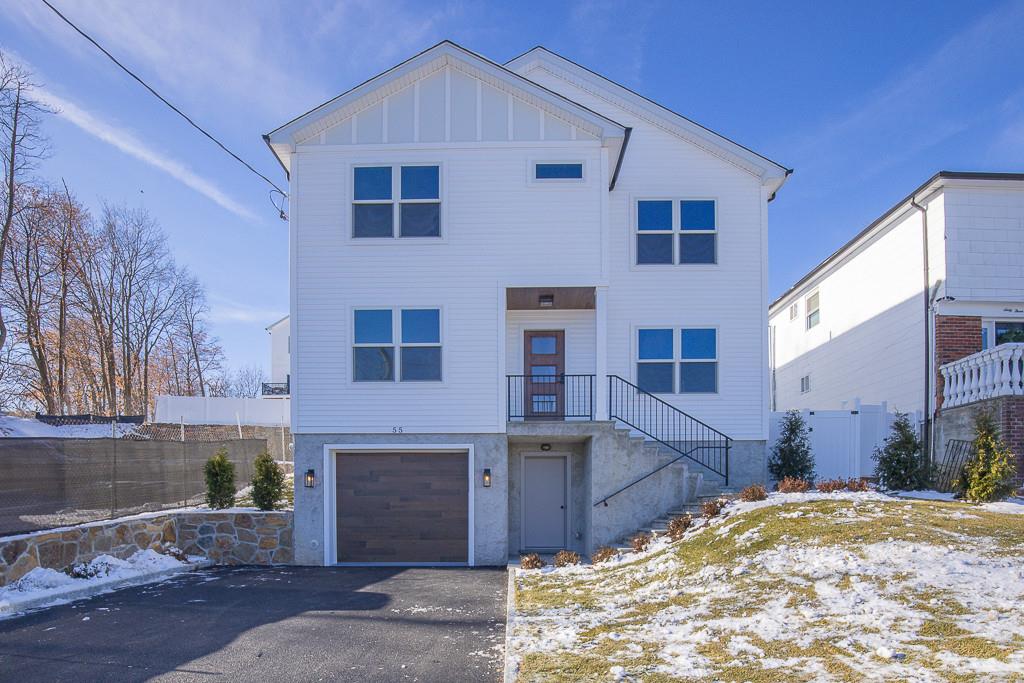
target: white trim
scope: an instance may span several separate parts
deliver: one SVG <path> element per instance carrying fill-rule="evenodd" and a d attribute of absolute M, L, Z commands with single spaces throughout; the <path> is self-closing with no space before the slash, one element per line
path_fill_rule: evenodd
<path fill-rule="evenodd" d="M 322 447 L 324 452 L 323 499 L 324 521 L 324 566 L 475 566 L 475 486 L 476 480 L 474 444 L 404 443 L 393 444 L 381 443 L 348 443 L 346 444 L 326 444 Z M 337 562 L 336 531 L 334 521 L 336 517 L 336 502 L 337 479 L 336 458 L 340 453 L 349 452 L 365 453 L 374 451 L 389 452 L 465 452 L 467 456 L 468 490 L 468 504 L 467 563 L 341 563 Z"/>
<path fill-rule="evenodd" d="M 564 528 L 563 544 L 556 550 L 567 549 L 570 537 L 571 519 L 571 458 L 573 454 L 571 451 L 530 451 L 521 453 L 520 466 L 520 551 L 535 550 L 543 551 L 556 549 L 557 548 L 536 547 L 526 546 L 526 533 L 525 516 L 527 495 L 525 470 L 527 458 L 547 457 L 551 458 L 560 457 L 564 460 L 565 472 L 564 476 L 565 488 L 563 496 Z"/>

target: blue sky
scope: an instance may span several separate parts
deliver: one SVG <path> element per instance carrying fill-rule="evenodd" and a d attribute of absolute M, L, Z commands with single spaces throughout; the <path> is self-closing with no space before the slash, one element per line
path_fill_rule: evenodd
<path fill-rule="evenodd" d="M 501 63 L 540 43 L 796 170 L 770 209 L 770 296 L 775 296 L 938 169 L 1024 172 L 1024 2 L 717 2 L 427 2 L 423 0 L 358 0 L 351 2 L 136 2 L 55 0 L 54 4 L 171 99 L 275 181 L 285 181 L 259 135 L 446 37 Z M 287 231 L 270 204 L 266 186 L 161 105 L 35 0 L 5 0 L 0 20 L 0 47 L 33 70 L 47 100 L 62 110 L 45 123 L 53 151 L 38 172 L 56 183 L 62 176 L 84 202 L 95 209 L 102 199 L 147 207 L 170 234 L 177 259 L 192 268 L 208 288 L 214 327 L 233 367 L 254 362 L 268 367 L 269 346 L 263 328 L 287 311 Z"/>

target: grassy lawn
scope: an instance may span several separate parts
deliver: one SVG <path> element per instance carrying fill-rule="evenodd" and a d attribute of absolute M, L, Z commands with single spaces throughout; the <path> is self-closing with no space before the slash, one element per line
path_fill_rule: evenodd
<path fill-rule="evenodd" d="M 576 680 L 850 681 L 877 680 L 934 681 L 1024 680 L 1024 515 L 999 513 L 960 503 L 895 499 L 872 493 L 774 495 L 766 502 L 728 506 L 724 515 L 691 531 L 679 542 L 658 541 L 647 553 L 604 565 L 518 572 L 511 654 L 519 662 L 519 680 L 563 681 Z"/>

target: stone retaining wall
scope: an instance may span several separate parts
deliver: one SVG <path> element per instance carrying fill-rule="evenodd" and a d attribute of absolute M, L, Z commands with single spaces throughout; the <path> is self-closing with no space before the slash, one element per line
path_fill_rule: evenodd
<path fill-rule="evenodd" d="M 293 513 L 289 511 L 264 512 L 244 509 L 222 511 L 196 510 L 155 513 L 55 530 L 0 538 L 0 587 L 16 580 L 38 566 L 62 570 L 105 554 L 124 559 L 141 550 L 150 549 L 161 551 L 174 545 L 187 554 L 205 556 L 217 564 L 290 564 L 293 560 Z"/>

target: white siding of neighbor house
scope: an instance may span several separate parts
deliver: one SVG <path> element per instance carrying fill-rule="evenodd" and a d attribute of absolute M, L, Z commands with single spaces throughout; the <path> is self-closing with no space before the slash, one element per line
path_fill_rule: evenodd
<path fill-rule="evenodd" d="M 292 160 L 293 301 L 293 382 L 297 388 L 293 429 L 297 432 L 503 432 L 504 375 L 522 370 L 521 325 L 560 318 L 567 332 L 567 372 L 593 372 L 598 350 L 583 336 L 596 335 L 594 311 L 505 312 L 504 286 L 607 286 L 607 371 L 633 380 L 636 326 L 715 327 L 719 329 L 719 393 L 711 396 L 668 396 L 669 401 L 738 440 L 767 438 L 766 192 L 753 175 L 565 82 L 535 74 L 537 82 L 634 129 L 615 191 L 610 194 L 608 154 L 597 140 L 515 98 L 480 87 L 444 84 L 449 109 L 443 119 L 450 143 L 432 146 L 330 144 L 333 128 L 300 146 Z M 359 242 L 348 237 L 352 163 L 438 162 L 442 173 L 442 239 Z M 351 313 L 353 307 L 437 306 L 442 309 L 443 383 L 354 383 L 350 381 Z M 640 196 L 717 199 L 719 265 L 633 267 L 633 200 Z M 530 183 L 531 163 L 540 159 L 586 162 L 584 183 Z M 409 106 L 400 92 L 384 104 L 383 131 L 391 126 L 392 108 Z M 424 80 L 418 92 L 418 140 L 425 140 Z M 506 136 L 482 113 L 499 111 L 504 97 Z M 358 141 L 361 112 L 348 134 Z M 366 111 L 375 134 L 377 115 Z"/>
<path fill-rule="evenodd" d="M 290 370 L 289 343 L 290 329 L 289 320 L 286 318 L 271 326 L 269 331 L 271 351 L 271 370 L 269 382 L 282 383 L 287 381 Z"/>
<path fill-rule="evenodd" d="M 1024 193 L 1018 184 L 1017 189 L 951 186 L 945 189 L 945 216 L 948 268 L 947 294 L 961 301 L 1024 302 Z"/>
<path fill-rule="evenodd" d="M 923 410 L 924 352 L 924 331 L 922 223 L 921 213 L 909 208 L 840 260 L 774 306 L 771 315 L 775 377 L 775 402 L 777 410 L 802 409 L 820 410 L 851 409 L 856 398 L 866 403 L 887 402 L 892 409 L 908 412 Z M 931 282 L 933 286 L 943 281 L 942 224 L 942 195 L 928 201 Z M 807 297 L 817 290 L 820 296 L 820 323 L 810 330 L 806 330 Z M 810 376 L 810 391 L 801 393 L 801 377 Z M 798 303 L 798 316 L 790 320 L 789 306 Z"/>

